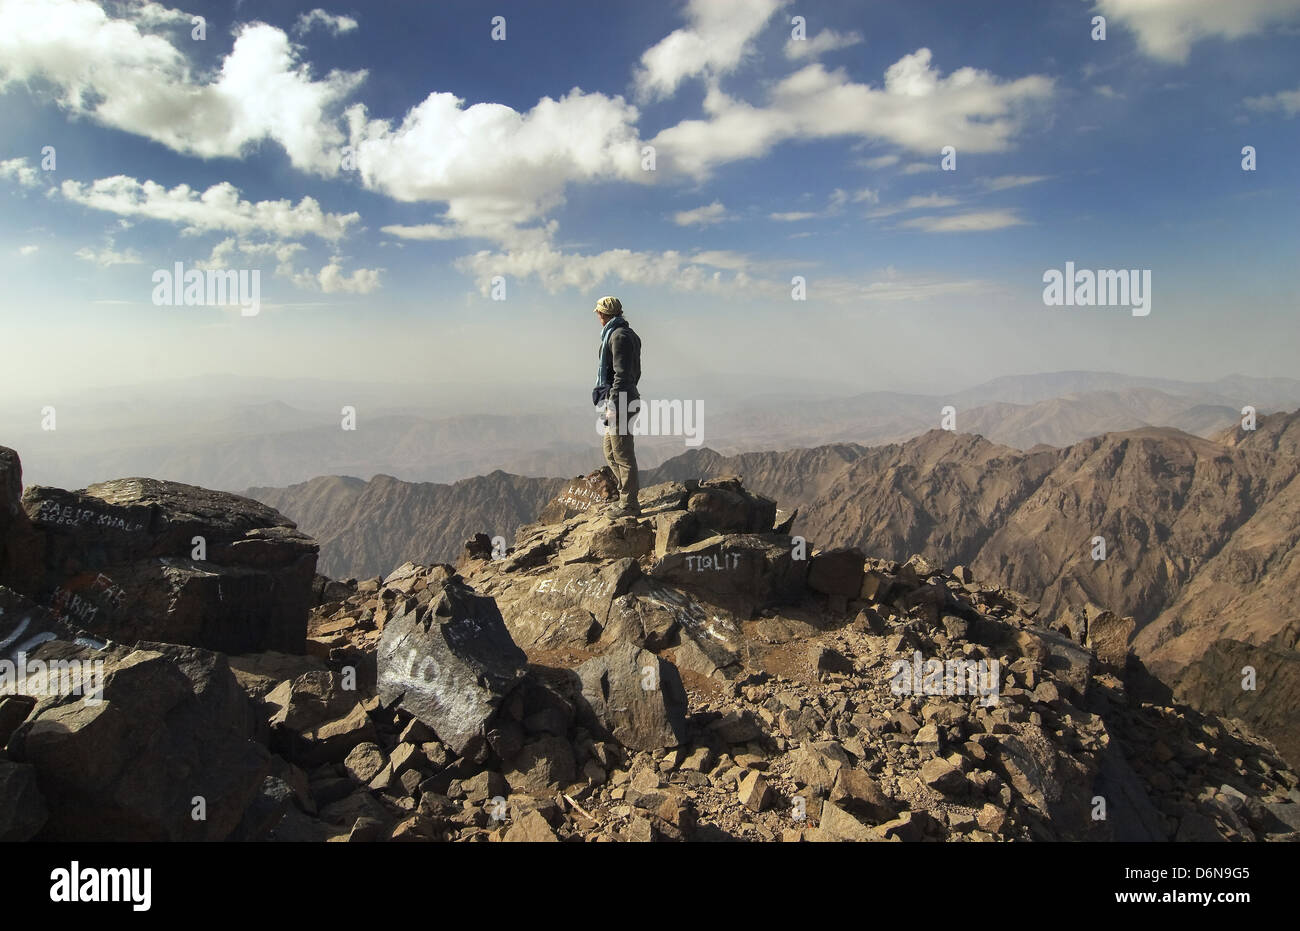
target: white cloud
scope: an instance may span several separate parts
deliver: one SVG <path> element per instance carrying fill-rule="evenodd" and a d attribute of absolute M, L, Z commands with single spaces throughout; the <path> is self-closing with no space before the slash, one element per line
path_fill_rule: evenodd
<path fill-rule="evenodd" d="M 131 2 L 114 4 L 123 18 L 142 26 L 150 28 L 164 26 L 191 26 L 193 15 L 181 10 L 170 8 L 152 0 L 145 2 L 131 0 Z"/>
<path fill-rule="evenodd" d="M 676 212 L 672 217 L 677 226 L 707 226 L 721 222 L 727 218 L 727 212 L 725 207 L 720 201 L 714 201 L 713 203 L 690 210 Z"/>
<path fill-rule="evenodd" d="M 176 151 L 206 157 L 236 157 L 263 140 L 279 142 L 296 168 L 331 176 L 337 173 L 343 137 L 334 112 L 365 77 L 365 73 L 330 72 L 323 80 L 315 80 L 283 30 L 258 22 L 240 28 L 231 50 L 209 81 L 197 79 L 185 54 L 163 36 L 147 32 L 160 16 L 114 19 L 91 0 L 0 0 L 0 90 L 17 83 L 50 86 L 59 105 L 69 112 L 158 142 Z"/>
<path fill-rule="evenodd" d="M 305 271 L 294 275 L 293 282 L 301 288 L 320 291 L 324 293 L 343 293 L 368 294 L 376 290 L 380 285 L 379 277 L 383 269 L 356 269 L 350 276 L 344 274 L 341 259 L 335 256 L 329 263 L 317 272 Z"/>
<path fill-rule="evenodd" d="M 903 175 L 912 175 L 940 170 L 937 165 L 929 162 L 913 162 L 906 165 L 902 170 Z"/>
<path fill-rule="evenodd" d="M 900 157 L 896 154 L 890 154 L 863 160 L 858 163 L 862 166 L 869 169 L 876 170 L 894 166 L 900 161 Z"/>
<path fill-rule="evenodd" d="M 1249 108 L 1259 112 L 1280 111 L 1290 118 L 1300 113 L 1300 87 L 1295 90 L 1278 92 L 1278 93 L 1245 99 L 1244 103 Z M 4 165 L 0 163 L 0 169 Z"/>
<path fill-rule="evenodd" d="M 843 277 L 818 278 L 809 283 L 809 293 L 818 299 L 840 304 L 855 305 L 872 302 L 905 303 L 987 292 L 995 288 L 991 283 L 978 279 L 947 279 L 924 275 L 905 276 L 891 267 L 881 273 L 863 278 Z"/>
<path fill-rule="evenodd" d="M 23 257 L 34 255 L 35 253 L 39 251 L 39 245 L 31 244 L 21 246 L 18 250 L 18 254 Z"/>
<path fill-rule="evenodd" d="M 25 187 L 34 187 L 40 184 L 38 171 L 27 163 L 27 159 L 22 157 L 0 161 L 0 179 L 11 180 Z"/>
<path fill-rule="evenodd" d="M 1116 90 L 1110 85 L 1096 85 L 1093 89 L 1096 94 L 1108 99 L 1125 99 L 1125 94 Z"/>
<path fill-rule="evenodd" d="M 945 77 L 931 66 L 931 50 L 923 48 L 898 60 L 886 70 L 883 89 L 853 82 L 842 69 L 828 71 L 819 63 L 811 64 L 780 81 L 771 90 L 766 105 L 758 107 L 733 99 L 711 86 L 704 103 L 708 119 L 688 119 L 659 133 L 651 142 L 680 170 L 701 178 L 723 163 L 762 156 L 781 141 L 844 137 L 887 142 L 915 151 L 937 154 L 945 144 L 971 154 L 1005 151 L 1022 125 L 1024 110 L 1054 93 L 1052 79 L 1036 75 L 1004 81 L 986 71 L 963 67 Z"/>
<path fill-rule="evenodd" d="M 381 227 L 381 231 L 388 234 L 402 239 L 415 240 L 450 240 L 458 238 L 462 235 L 461 231 L 453 226 L 438 224 L 406 225 L 394 224 Z"/>
<path fill-rule="evenodd" d="M 935 233 L 991 231 L 1021 225 L 1025 223 L 1013 210 L 990 210 L 979 212 L 973 212 L 943 216 L 928 216 L 918 217 L 904 221 L 901 226 Z"/>
<path fill-rule="evenodd" d="M 689 26 L 676 30 L 643 53 L 634 81 L 641 98 L 670 96 L 683 80 L 699 75 L 715 77 L 735 69 L 744 58 L 753 39 L 781 5 L 781 0 L 690 0 L 686 10 Z"/>
<path fill-rule="evenodd" d="M 170 190 L 152 181 L 143 182 L 119 174 L 87 184 L 70 180 L 63 183 L 60 190 L 66 199 L 85 206 L 126 216 L 147 218 L 177 224 L 185 235 L 224 230 L 247 235 L 258 234 L 278 238 L 312 235 L 334 242 L 346 235 L 349 226 L 360 218 L 358 213 L 336 214 L 324 212 L 317 201 L 305 196 L 296 205 L 287 199 L 252 202 L 240 198 L 238 189 L 228 182 L 222 182 L 200 192 L 182 183 Z"/>
<path fill-rule="evenodd" d="M 744 271 L 752 267 L 752 261 L 747 255 L 730 250 L 706 250 L 694 254 L 689 260 L 692 264 L 705 265 L 735 271 Z"/>
<path fill-rule="evenodd" d="M 354 30 L 359 26 L 357 20 L 349 16 L 332 14 L 320 8 L 316 8 L 307 13 L 300 14 L 295 25 L 295 29 L 300 32 L 307 32 L 316 26 L 320 26 L 336 35 Z"/>
<path fill-rule="evenodd" d="M 954 197 L 932 193 L 933 194 L 911 196 L 901 203 L 873 210 L 866 215 L 871 218 L 881 218 L 916 209 L 934 209 L 959 205 L 960 201 Z"/>
<path fill-rule="evenodd" d="M 537 242 L 528 246 L 497 253 L 482 251 L 456 260 L 457 267 L 478 282 L 481 294 L 488 295 L 492 276 L 502 275 L 512 279 L 535 279 L 551 294 L 567 289 L 590 291 L 606 282 L 665 287 L 675 291 L 723 294 L 752 291 L 758 285 L 747 269 L 747 262 L 730 252 L 703 252 L 691 257 L 675 251 L 659 252 L 615 249 L 593 254 L 564 253 L 548 242 Z"/>
<path fill-rule="evenodd" d="M 339 256 L 332 256 L 326 265 L 317 270 L 295 268 L 294 260 L 306 248 L 300 243 L 279 241 L 273 242 L 255 242 L 241 238 L 229 237 L 216 244 L 208 260 L 194 263 L 196 268 L 223 269 L 251 267 L 260 268 L 265 260 L 274 260 L 276 264 L 274 270 L 276 276 L 287 279 L 297 288 L 328 294 L 337 293 L 368 294 L 380 288 L 380 275 L 384 269 L 357 268 L 350 275 L 344 272 L 342 260 Z"/>
<path fill-rule="evenodd" d="M 111 239 L 106 246 L 100 249 L 85 247 L 77 250 L 74 254 L 77 258 L 93 263 L 102 268 L 107 268 L 119 265 L 141 264 L 143 260 L 139 253 L 130 249 L 120 252 L 115 250 Z"/>
<path fill-rule="evenodd" d="M 1034 184 L 1046 180 L 1050 176 L 1026 175 L 1004 175 L 996 177 L 981 179 L 980 184 L 990 191 L 1000 191 Z"/>
<path fill-rule="evenodd" d="M 796 222 L 818 217 L 820 213 L 811 211 L 792 211 L 788 212 L 776 212 L 769 214 L 769 218 L 775 221 L 782 222 Z"/>
<path fill-rule="evenodd" d="M 814 59 L 827 52 L 838 50 L 859 44 L 864 40 L 858 32 L 840 33 L 831 29 L 824 29 L 811 39 L 799 40 L 791 39 L 786 42 L 785 55 L 789 60 Z"/>
<path fill-rule="evenodd" d="M 1095 0 L 1094 9 L 1106 16 L 1108 27 L 1113 21 L 1134 31 L 1140 48 L 1148 57 L 1171 63 L 1185 64 L 1193 44 L 1203 39 L 1214 37 L 1233 40 L 1258 34 L 1271 26 L 1300 19 L 1300 0 Z"/>
<path fill-rule="evenodd" d="M 851 195 L 847 191 L 837 188 L 829 196 L 827 205 L 824 209 L 817 211 L 803 211 L 777 212 L 769 215 L 770 219 L 780 222 L 794 222 L 817 218 L 825 218 L 838 215 L 849 201 L 858 202 L 865 200 L 878 200 L 878 193 L 869 189 L 863 189 Z"/>
<path fill-rule="evenodd" d="M 257 265 L 264 256 L 273 258 L 278 262 L 274 272 L 281 277 L 291 277 L 295 274 L 293 266 L 293 258 L 306 248 L 301 244 L 292 242 L 251 242 L 247 240 L 228 237 L 215 245 L 209 259 L 195 263 L 195 267 L 207 269 L 226 269 Z"/>
<path fill-rule="evenodd" d="M 442 201 L 447 203 L 445 217 L 462 235 L 506 239 L 519 224 L 533 220 L 562 202 L 568 183 L 619 179 L 651 184 L 655 174 L 641 169 L 641 146 L 635 127 L 638 111 L 620 98 L 575 89 L 559 100 L 545 97 L 525 114 L 499 104 L 481 103 L 462 109 L 464 101 L 449 93 L 432 93 L 395 127 L 385 120 L 366 121 L 365 108 L 359 105 L 347 111 L 357 166 L 365 186 L 402 202 Z"/>

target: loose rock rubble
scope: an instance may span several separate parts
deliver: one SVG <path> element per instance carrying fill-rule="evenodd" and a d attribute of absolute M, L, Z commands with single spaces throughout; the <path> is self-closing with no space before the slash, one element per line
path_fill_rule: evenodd
<path fill-rule="evenodd" d="M 615 517 L 601 502 L 609 493 L 597 475 L 555 501 L 503 553 L 472 539 L 458 567 L 403 565 L 384 578 L 312 583 L 305 650 L 222 654 L 153 642 L 112 643 L 104 650 L 60 639 L 38 646 L 37 655 L 106 658 L 105 702 L 93 709 L 73 696 L 1 698 L 0 838 L 100 837 L 347 841 L 557 842 L 682 841 L 1296 840 L 1300 824 L 1300 781 L 1270 746 L 1234 723 L 1176 704 L 1128 652 L 1126 621 L 1098 612 L 1055 629 L 1019 594 L 979 583 L 967 569 L 874 560 L 855 550 L 819 550 L 791 534 L 790 517 L 734 479 L 662 484 L 642 491 L 643 517 Z M 195 796 L 207 803 L 206 822 L 192 821 Z"/>

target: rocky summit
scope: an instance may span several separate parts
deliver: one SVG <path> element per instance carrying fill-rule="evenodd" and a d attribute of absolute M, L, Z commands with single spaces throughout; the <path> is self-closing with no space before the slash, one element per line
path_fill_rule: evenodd
<path fill-rule="evenodd" d="M 1131 652 L 1134 620 L 1096 607 L 1048 624 L 1034 603 L 959 566 L 879 559 L 852 548 L 822 549 L 790 532 L 792 517 L 733 477 L 663 483 L 642 490 L 642 517 L 614 516 L 600 472 L 571 482 L 503 547 L 478 533 L 455 565 L 406 563 L 383 577 L 340 581 L 312 574 L 313 544 L 274 511 L 233 496 L 143 479 L 104 483 L 79 492 L 21 488 L 16 456 L 2 452 L 0 647 L 9 666 L 0 666 L 0 839 L 553 842 L 698 841 L 1296 840 L 1300 835 L 1300 780 L 1271 746 L 1240 723 L 1180 705 Z M 81 592 L 95 610 L 70 611 L 66 591 Z M 92 572 L 112 582 L 69 588 Z"/>

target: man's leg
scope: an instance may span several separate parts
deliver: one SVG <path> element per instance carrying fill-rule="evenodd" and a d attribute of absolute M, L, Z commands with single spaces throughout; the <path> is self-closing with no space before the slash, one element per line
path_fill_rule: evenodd
<path fill-rule="evenodd" d="M 620 466 L 615 457 L 613 447 L 613 433 L 611 429 L 606 427 L 602 442 L 603 453 L 606 465 L 608 466 L 613 474 L 621 492 L 623 485 L 623 478 L 620 472 Z"/>
<path fill-rule="evenodd" d="M 621 434 L 616 432 L 608 434 L 606 438 L 610 445 L 610 452 L 607 458 L 611 458 L 618 465 L 612 466 L 619 481 L 620 503 L 623 507 L 635 510 L 639 508 L 639 478 L 634 449 L 634 441 L 630 425 L 627 433 Z"/>

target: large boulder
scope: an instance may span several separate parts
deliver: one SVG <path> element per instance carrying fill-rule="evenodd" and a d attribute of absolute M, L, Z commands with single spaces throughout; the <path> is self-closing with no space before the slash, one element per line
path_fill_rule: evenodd
<path fill-rule="evenodd" d="M 582 698 L 594 722 L 595 731 L 611 737 L 624 747 L 633 750 L 651 750 L 679 745 L 684 742 L 686 731 L 685 718 L 687 698 L 678 670 L 673 664 L 631 643 L 622 642 L 609 651 L 578 666 L 575 671 L 581 682 Z"/>
<path fill-rule="evenodd" d="M 16 662 L 20 653 L 30 654 L 39 644 L 53 639 L 75 640 L 80 629 L 63 621 L 48 610 L 20 593 L 0 584 L 0 660 L 8 658 Z"/>
<path fill-rule="evenodd" d="M 49 809 L 49 820 L 39 837 L 56 841 L 139 841 L 224 840 L 231 836 L 271 771 L 271 755 L 251 738 L 252 714 L 242 691 L 222 656 L 205 651 L 166 644 L 142 644 L 138 650 L 117 646 L 100 652 L 58 640 L 42 645 L 32 658 L 44 663 L 102 663 L 101 689 L 68 691 L 49 678 L 36 706 L 7 742 L 8 756 L 35 769 L 38 785 Z"/>
<path fill-rule="evenodd" d="M 1010 786 L 1062 836 L 1081 838 L 1107 839 L 1108 831 L 1105 824 L 1093 820 L 1091 807 L 1092 789 L 1097 776 L 1097 765 L 1091 757 L 1075 756 L 1054 745 L 1046 731 L 1032 725 L 1022 725 L 1017 733 L 998 735 L 997 740 L 997 763 Z"/>
<path fill-rule="evenodd" d="M 807 581 L 808 587 L 818 592 L 831 595 L 840 595 L 852 599 L 858 598 L 862 588 L 865 557 L 861 551 L 853 548 L 838 548 L 815 554 L 810 562 Z"/>
<path fill-rule="evenodd" d="M 676 655 L 680 667 L 687 668 L 682 662 L 684 649 L 698 660 L 696 671 L 709 675 L 716 670 L 737 671 L 746 646 L 744 634 L 734 615 L 685 589 L 677 588 L 655 578 L 642 578 L 633 585 L 628 595 L 614 601 L 603 642 L 629 641 L 656 651 L 675 640 L 681 642 Z"/>
<path fill-rule="evenodd" d="M 429 601 L 400 608 L 385 624 L 377 655 L 379 697 L 385 706 L 398 706 L 434 730 L 440 740 L 460 756 L 475 758 L 486 755 L 488 731 L 500 705 L 522 678 L 527 657 L 513 640 L 493 599 L 476 594 L 458 575 L 446 572 L 438 591 Z"/>
<path fill-rule="evenodd" d="M 1122 617 L 1112 612 L 1103 610 L 1093 613 L 1087 618 L 1086 637 L 1086 645 L 1096 653 L 1099 662 L 1123 670 L 1126 666 L 1131 642 L 1136 626 L 1135 617 Z"/>
<path fill-rule="evenodd" d="M 668 553 L 647 573 L 653 578 L 696 595 L 702 599 L 746 617 L 761 607 L 795 601 L 804 593 L 809 561 L 795 558 L 791 537 L 775 534 L 728 534 L 716 535 Z"/>
<path fill-rule="evenodd" d="M 747 491 L 737 478 L 720 478 L 700 482 L 698 489 L 691 493 L 686 507 L 694 516 L 699 526 L 715 533 L 767 533 L 773 529 L 777 509 L 774 500 Z"/>
<path fill-rule="evenodd" d="M 22 477 L 20 459 L 16 451 L 7 447 L 0 446 L 0 538 L 4 537 L 15 519 L 17 519 L 21 511 Z"/>
<path fill-rule="evenodd" d="M 579 476 L 570 481 L 553 500 L 544 507 L 539 516 L 539 523 L 546 524 L 556 523 L 611 501 L 618 500 L 617 480 L 609 467 L 605 466 L 584 476 Z"/>
<path fill-rule="evenodd" d="M 37 774 L 35 768 L 29 765 L 10 762 L 0 756 L 0 843 L 27 841 L 36 836 L 47 820 L 48 814 L 44 799 L 37 785 Z"/>
<path fill-rule="evenodd" d="M 156 640 L 233 653 L 271 650 L 303 652 L 318 546 L 277 511 L 244 497 L 171 482 L 137 478 L 103 482 L 77 492 L 37 486 L 23 494 L 23 508 L 39 540 L 40 570 L 26 582 L 26 593 L 44 602 L 63 620 L 117 641 Z"/>
<path fill-rule="evenodd" d="M 0 584 L 21 585 L 21 580 L 29 578 L 38 570 L 39 551 L 32 528 L 22 505 L 22 471 L 20 458 L 16 451 L 0 445 Z"/>
<path fill-rule="evenodd" d="M 584 647 L 598 639 L 607 623 L 613 600 L 625 594 L 642 573 L 632 558 L 622 558 L 608 563 L 582 562 L 541 568 L 524 573 L 483 573 L 479 584 L 481 592 L 494 598 L 514 642 L 526 650 L 547 650 L 565 646 Z"/>

